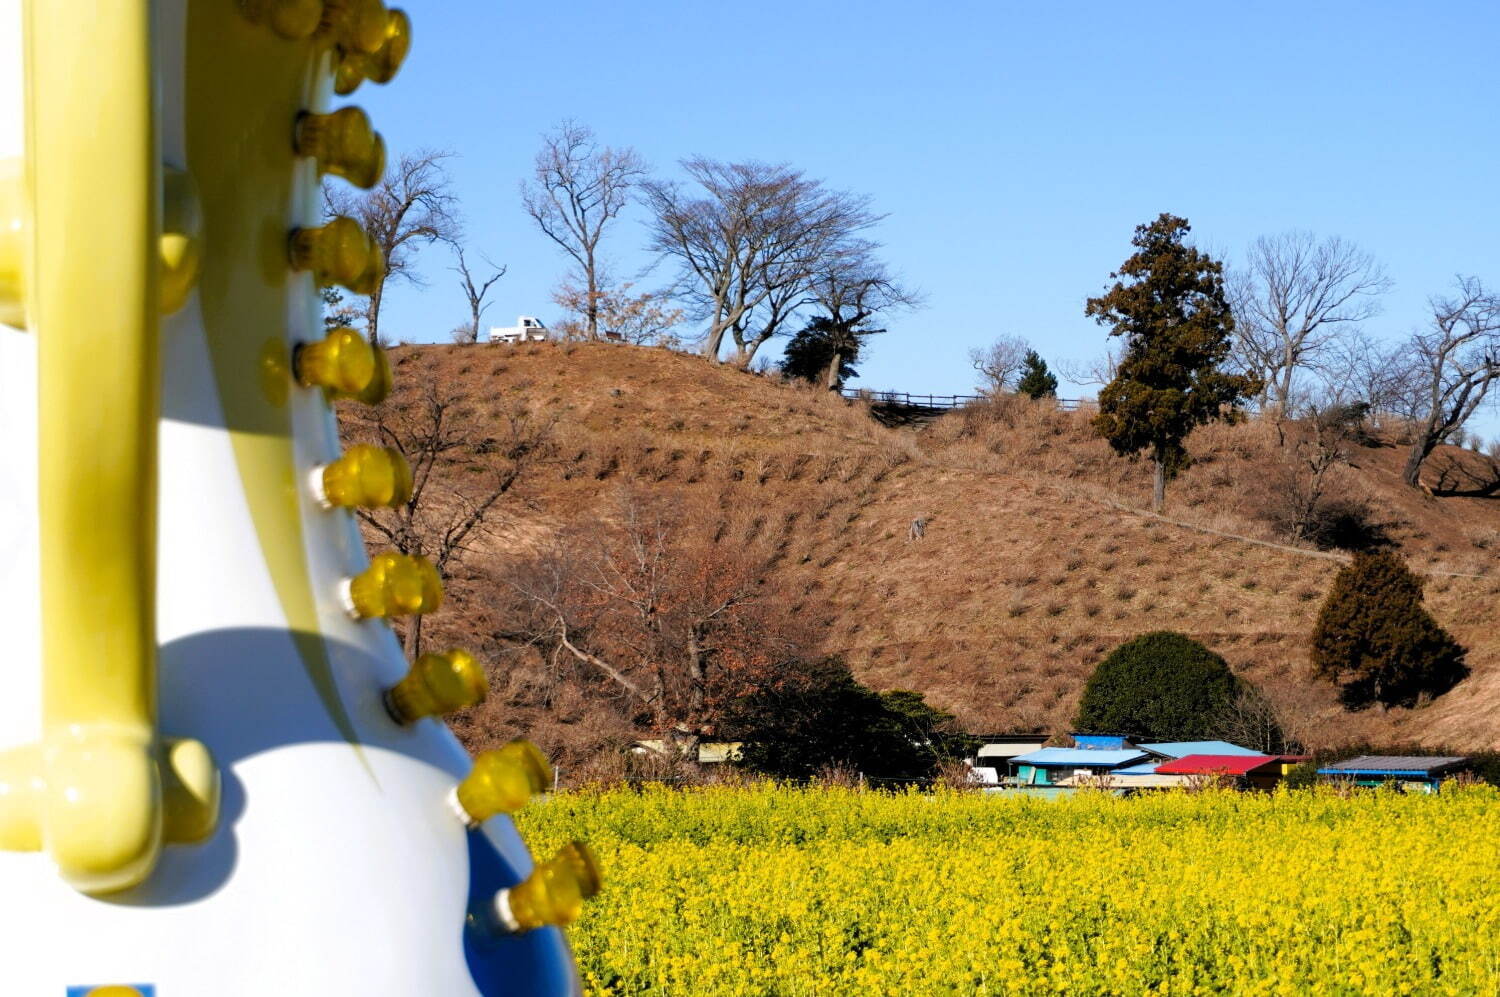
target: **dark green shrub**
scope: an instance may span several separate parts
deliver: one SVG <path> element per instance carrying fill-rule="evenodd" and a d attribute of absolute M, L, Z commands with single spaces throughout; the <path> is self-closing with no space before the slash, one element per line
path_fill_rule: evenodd
<path fill-rule="evenodd" d="M 743 765 L 779 778 L 804 779 L 829 766 L 847 766 L 876 779 L 923 780 L 932 777 L 940 761 L 971 755 L 978 742 L 957 730 L 950 715 L 925 704 L 922 694 L 901 689 L 880 694 L 859 683 L 839 657 L 795 666 L 746 692 L 728 706 L 722 727 L 727 737 L 744 741 Z"/>
<path fill-rule="evenodd" d="M 1341 700 L 1355 710 L 1372 704 L 1412 706 L 1425 696 L 1441 695 L 1468 675 L 1464 649 L 1434 621 L 1422 605 L 1423 583 L 1396 553 L 1381 550 L 1356 554 L 1352 562 L 1340 570 L 1317 618 L 1312 639 L 1311 659 L 1315 674 L 1339 684 Z"/>
<path fill-rule="evenodd" d="M 1085 688 L 1074 725 L 1083 732 L 1120 733 L 1147 740 L 1189 740 L 1215 737 L 1239 690 L 1239 684 L 1224 659 L 1200 643 L 1184 635 L 1166 630 L 1143 634 L 1117 647 L 1096 668 Z"/>

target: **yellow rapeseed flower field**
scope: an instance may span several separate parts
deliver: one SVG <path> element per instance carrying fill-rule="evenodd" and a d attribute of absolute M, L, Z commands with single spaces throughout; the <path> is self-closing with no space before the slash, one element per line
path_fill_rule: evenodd
<path fill-rule="evenodd" d="M 1128 800 L 1093 793 L 1051 802 L 961 793 L 867 793 L 768 785 L 739 788 L 610 790 L 559 794 L 521 816 L 521 827 L 539 853 L 576 837 L 593 843 L 605 868 L 605 889 L 569 931 L 588 993 L 759 997 L 812 995 L 1041 994 L 1500 995 L 1500 790 L 1482 786 L 1428 797 L 1378 791 L 1343 798 L 1327 792 L 1165 794 Z"/>

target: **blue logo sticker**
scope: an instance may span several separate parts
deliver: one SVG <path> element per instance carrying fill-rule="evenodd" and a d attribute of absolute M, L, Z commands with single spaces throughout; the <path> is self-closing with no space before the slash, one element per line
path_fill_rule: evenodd
<path fill-rule="evenodd" d="M 68 987 L 65 997 L 156 997 L 155 985 L 139 984 L 130 985 L 96 985 L 74 986 Z"/>

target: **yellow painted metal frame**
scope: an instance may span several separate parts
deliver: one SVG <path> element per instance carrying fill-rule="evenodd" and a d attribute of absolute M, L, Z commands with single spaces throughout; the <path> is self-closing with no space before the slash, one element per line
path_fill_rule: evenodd
<path fill-rule="evenodd" d="M 157 431 L 160 402 L 159 311 L 180 301 L 198 258 L 191 237 L 162 241 L 162 184 L 153 77 L 151 2 L 122 0 L 92 6 L 84 17 L 73 4 L 28 0 L 24 5 L 26 60 L 26 156 L 22 261 L 25 321 L 38 337 L 39 458 L 43 728 L 41 742 L 0 755 L 0 848 L 47 850 L 68 882 L 89 893 L 118 890 L 140 883 L 153 868 L 163 840 L 198 840 L 212 832 L 218 810 L 218 775 L 206 748 L 194 741 L 160 741 L 156 731 L 155 544 Z M 176 228 L 192 229 L 190 201 L 175 184 Z M 164 261 L 169 279 L 165 297 L 160 272 Z"/>

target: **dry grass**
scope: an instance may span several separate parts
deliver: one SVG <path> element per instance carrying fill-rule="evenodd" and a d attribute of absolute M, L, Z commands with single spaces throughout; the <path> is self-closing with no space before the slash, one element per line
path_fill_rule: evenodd
<path fill-rule="evenodd" d="M 1284 541 L 1260 515 L 1260 487 L 1277 456 L 1275 428 L 1258 423 L 1201 430 L 1188 444 L 1199 460 L 1168 488 L 1170 524 L 1137 512 L 1149 504 L 1149 470 L 1114 456 L 1089 430 L 1088 416 L 1022 400 L 948 415 L 919 430 L 883 428 L 861 404 L 662 350 L 591 344 L 522 346 L 425 347 L 397 349 L 398 377 L 463 379 L 480 399 L 521 391 L 558 417 L 556 456 L 507 511 L 508 521 L 475 556 L 503 561 L 578 517 L 599 516 L 607 491 L 625 483 L 661 490 L 715 494 L 742 488 L 782 547 L 777 569 L 785 592 L 800 593 L 798 611 L 820 623 L 826 651 L 839 653 L 872 686 L 917 688 L 975 729 L 1065 729 L 1087 674 L 1112 645 L 1151 628 L 1182 629 L 1214 647 L 1285 710 L 1297 732 L 1313 746 L 1361 739 L 1500 746 L 1500 499 L 1429 498 L 1399 485 L 1401 450 L 1390 446 L 1360 448 L 1348 475 L 1416 567 L 1478 577 L 1434 577 L 1427 596 L 1434 615 L 1470 648 L 1471 679 L 1424 709 L 1349 714 L 1306 671 L 1306 639 L 1338 561 L 1275 545 Z M 543 668 L 494 636 L 504 628 L 484 590 L 459 584 L 452 609 L 431 621 L 440 638 L 473 645 L 508 668 L 483 718 L 463 721 L 472 730 L 514 731 Z M 613 745 L 630 732 L 598 724 L 578 703 L 523 720 L 555 745 Z M 907 543 L 907 526 L 916 516 L 929 520 L 924 539 Z"/>

